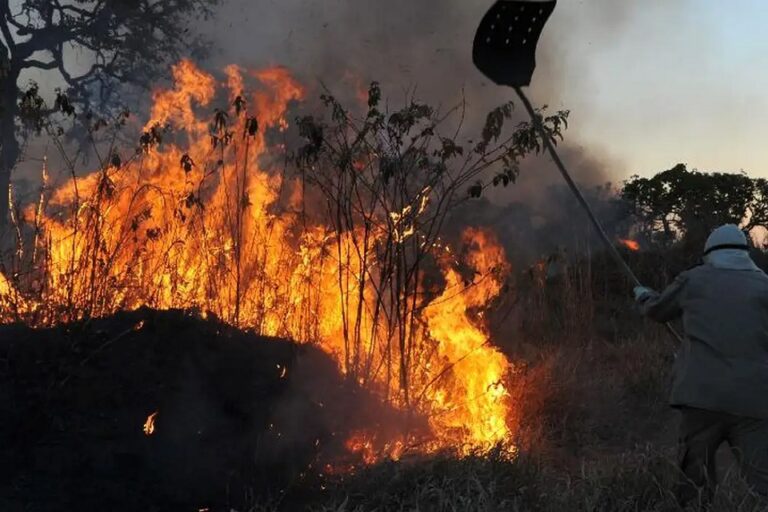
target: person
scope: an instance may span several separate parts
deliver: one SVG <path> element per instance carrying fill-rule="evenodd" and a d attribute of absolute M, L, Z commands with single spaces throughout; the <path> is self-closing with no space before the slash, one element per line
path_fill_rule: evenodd
<path fill-rule="evenodd" d="M 642 313 L 653 320 L 665 322 L 681 317 L 686 338 L 676 360 L 670 404 L 681 411 L 680 436 L 680 468 L 683 475 L 677 494 L 681 502 L 686 503 L 703 493 L 704 499 L 711 499 L 716 480 L 715 452 L 724 441 L 728 443 L 739 464 L 742 475 L 754 491 L 768 498 L 768 276 L 750 259 L 746 235 L 735 225 L 729 224 L 715 229 L 707 239 L 704 250 L 703 264 L 681 273 L 661 294 L 640 285 L 634 289 L 635 298 Z"/>

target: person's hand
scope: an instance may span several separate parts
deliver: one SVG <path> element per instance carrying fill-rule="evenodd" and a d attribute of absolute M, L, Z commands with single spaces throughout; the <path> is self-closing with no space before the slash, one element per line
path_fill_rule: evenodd
<path fill-rule="evenodd" d="M 640 302 L 655 292 L 651 289 L 643 286 L 637 286 L 633 289 L 635 300 Z"/>

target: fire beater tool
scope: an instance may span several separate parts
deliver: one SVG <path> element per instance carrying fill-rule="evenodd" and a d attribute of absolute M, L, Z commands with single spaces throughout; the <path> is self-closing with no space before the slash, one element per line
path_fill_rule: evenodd
<path fill-rule="evenodd" d="M 540 119 L 521 87 L 529 85 L 536 65 L 535 58 L 536 46 L 544 26 L 556 6 L 556 0 L 541 1 L 497 0 L 484 16 L 476 33 L 473 45 L 473 62 L 484 75 L 498 85 L 508 86 L 512 87 L 523 104 L 553 161 L 572 192 L 585 211 L 598 234 L 613 258 L 626 275 L 635 286 L 641 286 L 639 280 L 613 244 L 556 151 L 553 140 L 544 128 Z M 668 322 L 665 326 L 677 340 L 682 341 L 680 336 Z"/>

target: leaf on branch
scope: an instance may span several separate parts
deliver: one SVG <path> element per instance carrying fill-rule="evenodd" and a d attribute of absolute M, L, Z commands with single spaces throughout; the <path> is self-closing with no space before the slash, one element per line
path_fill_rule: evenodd
<path fill-rule="evenodd" d="M 211 134 L 212 146 L 215 150 L 218 146 L 225 147 L 229 145 L 233 139 L 233 132 L 228 130 L 221 133 L 215 133 Z"/>
<path fill-rule="evenodd" d="M 182 167 L 185 173 L 188 173 L 192 171 L 192 169 L 195 165 L 192 159 L 187 153 L 183 154 L 180 160 L 180 164 Z"/>
<path fill-rule="evenodd" d="M 239 116 L 241 112 L 245 110 L 246 101 L 243 97 L 242 95 L 238 95 L 233 102 L 233 104 L 235 108 L 236 115 L 238 115 Z"/>
<path fill-rule="evenodd" d="M 114 125 L 115 128 L 119 128 L 125 126 L 130 116 L 130 112 L 126 109 L 123 109 L 118 115 L 115 120 Z"/>
<path fill-rule="evenodd" d="M 163 133 L 162 135 L 163 129 L 157 122 L 150 127 L 148 131 L 143 132 L 139 140 L 140 146 L 143 151 L 147 153 L 155 146 L 162 144 Z"/>
<path fill-rule="evenodd" d="M 334 96 L 326 94 L 321 95 L 321 100 L 326 107 L 331 107 L 332 111 L 332 119 L 338 122 L 342 122 L 346 120 L 348 116 L 346 111 L 340 103 L 336 99 Z"/>
<path fill-rule="evenodd" d="M 213 125 L 214 131 L 221 131 L 225 130 L 228 123 L 228 114 L 224 111 L 220 109 L 216 108 L 214 111 L 214 118 Z"/>
<path fill-rule="evenodd" d="M 313 163 L 317 161 L 321 152 L 324 140 L 324 126 L 316 121 L 313 116 L 305 116 L 301 118 L 297 118 L 296 123 L 298 127 L 300 136 L 306 140 L 306 144 L 299 148 L 297 157 L 300 162 Z"/>
<path fill-rule="evenodd" d="M 462 146 L 457 145 L 454 140 L 447 138 L 441 138 L 442 146 L 441 150 L 435 152 L 435 156 L 439 156 L 443 162 L 456 156 L 463 156 L 464 150 Z"/>
<path fill-rule="evenodd" d="M 511 117 L 513 110 L 513 103 L 509 102 L 494 109 L 487 115 L 485 124 L 482 131 L 482 139 L 477 145 L 475 151 L 478 153 L 483 153 L 491 142 L 497 141 L 501 134 L 505 121 Z"/>
<path fill-rule="evenodd" d="M 254 137 L 258 131 L 259 126 L 257 118 L 254 116 L 250 116 L 246 121 L 245 125 L 243 139 L 247 136 Z"/>
<path fill-rule="evenodd" d="M 39 93 L 39 86 L 35 81 L 30 81 L 28 87 L 24 92 L 19 101 L 19 115 L 24 125 L 39 135 L 45 125 L 45 111 L 46 105 Z"/>
<path fill-rule="evenodd" d="M 379 171 L 382 179 L 385 184 L 388 184 L 393 175 L 397 172 L 398 166 L 398 162 L 393 158 L 387 157 L 383 157 L 379 159 Z"/>
<path fill-rule="evenodd" d="M 434 113 L 433 109 L 427 105 L 416 103 L 411 103 L 410 105 L 392 114 L 387 122 L 392 134 L 395 138 L 399 138 L 410 131 L 417 123 L 425 119 L 429 119 Z"/>
<path fill-rule="evenodd" d="M 478 181 L 468 189 L 468 194 L 470 198 L 478 198 L 482 196 L 483 189 L 483 185 L 481 181 Z"/>
<path fill-rule="evenodd" d="M 519 168 L 516 166 L 509 166 L 511 167 L 506 167 L 500 172 L 495 175 L 492 182 L 493 186 L 503 185 L 501 186 L 506 187 L 511 183 L 515 183 L 519 175 Z"/>
<path fill-rule="evenodd" d="M 56 96 L 54 106 L 54 110 L 60 111 L 66 115 L 71 117 L 75 115 L 75 108 L 71 103 L 68 97 L 59 87 L 55 89 Z"/>
<path fill-rule="evenodd" d="M 109 126 L 108 125 L 107 121 L 102 118 L 98 118 L 94 123 L 90 125 L 89 130 L 89 131 L 93 133 L 97 132 L 103 127 Z"/>
<path fill-rule="evenodd" d="M 106 172 L 102 172 L 100 178 L 98 185 L 98 190 L 99 194 L 104 196 L 105 198 L 109 199 L 113 198 L 116 188 L 115 184 Z"/>
<path fill-rule="evenodd" d="M 380 86 L 378 82 L 374 81 L 375 82 L 371 82 L 368 93 L 368 105 L 369 111 L 375 110 L 380 102 L 381 98 L 381 91 Z"/>
<path fill-rule="evenodd" d="M 571 111 L 564 110 L 566 111 L 559 111 L 554 115 L 544 118 L 544 126 L 552 138 L 563 140 L 563 130 L 568 128 L 568 123 L 567 119 Z"/>
<path fill-rule="evenodd" d="M 436 163 L 431 166 L 431 172 L 435 175 L 439 177 L 443 175 L 447 170 L 447 165 L 443 162 L 441 161 Z"/>
<path fill-rule="evenodd" d="M 122 165 L 122 161 L 120 156 L 118 152 L 117 151 L 113 151 L 110 160 L 110 164 L 112 167 L 116 169 L 120 169 Z"/>
<path fill-rule="evenodd" d="M 151 208 L 145 208 L 131 219 L 131 223 L 130 227 L 133 232 L 137 231 L 141 224 L 151 218 Z"/>

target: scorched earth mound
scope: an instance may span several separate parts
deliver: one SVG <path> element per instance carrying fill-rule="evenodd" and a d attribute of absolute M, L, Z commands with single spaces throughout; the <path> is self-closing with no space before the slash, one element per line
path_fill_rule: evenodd
<path fill-rule="evenodd" d="M 218 322 L 181 311 L 158 312 L 146 309 L 66 326 L 37 330 L 21 325 L 0 325 L 0 440 L 4 460 L 0 465 L 0 510 L 217 510 L 243 503 L 255 495 L 281 495 L 348 456 L 343 441 L 359 428 L 369 428 L 385 421 L 388 414 L 372 398 L 345 383 L 328 357 L 313 347 L 242 332 Z"/>

